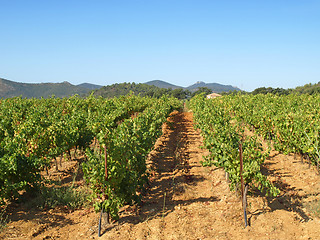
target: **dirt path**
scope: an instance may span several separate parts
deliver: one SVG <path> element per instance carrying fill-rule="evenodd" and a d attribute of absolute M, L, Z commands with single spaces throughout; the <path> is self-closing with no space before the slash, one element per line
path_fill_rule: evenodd
<path fill-rule="evenodd" d="M 164 125 L 163 130 L 164 134 L 159 138 L 148 160 L 148 164 L 151 172 L 150 187 L 145 193 L 142 205 L 138 207 L 127 207 L 122 209 L 119 221 L 110 225 L 103 224 L 103 234 L 102 238 L 97 238 L 97 228 L 99 215 L 90 210 L 82 209 L 70 213 L 59 209 L 43 211 L 21 209 L 11 217 L 12 221 L 0 236 L 5 239 L 184 239 L 309 239 L 320 239 L 320 220 L 313 215 L 307 204 L 320 197 L 320 178 L 317 174 L 291 157 L 272 152 L 272 156 L 266 163 L 263 170 L 268 176 L 281 190 L 280 196 L 275 199 L 267 199 L 256 194 L 248 197 L 250 226 L 245 229 L 243 225 L 241 202 L 234 192 L 230 192 L 223 170 L 212 167 L 201 167 L 202 156 L 208 154 L 207 150 L 200 148 L 202 144 L 202 139 L 198 132 L 193 129 L 192 112 L 180 113 L 176 112 L 171 115 L 169 123 Z"/>
<path fill-rule="evenodd" d="M 204 225 L 204 218 L 214 202 L 218 200 L 213 193 L 212 182 L 210 178 L 210 170 L 201 168 L 200 162 L 205 151 L 199 148 L 202 143 L 200 136 L 193 129 L 191 113 L 173 113 L 170 123 L 164 127 L 164 134 L 158 141 L 155 146 L 155 150 L 151 153 L 149 163 L 152 168 L 153 176 L 150 189 L 138 216 L 132 217 L 128 222 L 124 217 L 119 221 L 119 225 L 104 235 L 106 239 L 114 239 L 115 235 L 120 239 L 191 239 L 204 238 L 209 236 L 204 228 L 200 227 Z"/>

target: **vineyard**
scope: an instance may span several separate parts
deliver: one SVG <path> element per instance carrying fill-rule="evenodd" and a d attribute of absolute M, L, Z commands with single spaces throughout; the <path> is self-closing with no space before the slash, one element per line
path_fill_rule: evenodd
<path fill-rule="evenodd" d="M 109 99 L 89 97 L 85 99 L 77 97 L 58 99 L 28 99 L 14 98 L 0 100 L 0 202 L 4 206 L 20 198 L 22 194 L 37 191 L 47 184 L 45 176 L 50 172 L 63 171 L 61 161 L 76 162 L 83 174 L 84 183 L 90 190 L 90 200 L 95 210 L 75 210 L 72 216 L 85 213 L 87 230 L 81 228 L 80 233 L 87 238 L 95 238 L 102 231 L 102 239 L 229 239 L 256 238 L 269 239 L 266 234 L 273 233 L 270 238 L 283 238 L 289 236 L 293 239 L 313 239 L 320 234 L 316 227 L 319 222 L 320 202 L 319 167 L 320 97 L 316 95 L 290 95 L 286 96 L 266 95 L 242 95 L 238 94 L 208 100 L 202 95 L 195 96 L 186 104 L 191 112 L 180 112 L 183 103 L 174 98 L 164 97 L 157 99 L 132 95 Z M 63 238 L 64 234 L 72 234 L 66 225 L 64 232 L 52 232 L 47 236 L 44 229 L 49 228 L 47 219 L 43 227 L 30 237 L 43 237 Z M 76 219 L 82 227 L 83 216 Z M 76 156 L 84 156 L 81 161 Z M 245 211 L 246 225 L 243 220 Z M 74 235 L 67 235 L 71 240 Z"/>
<path fill-rule="evenodd" d="M 274 149 L 286 154 L 293 153 L 301 156 L 301 161 L 306 158 L 310 164 L 316 165 L 319 173 L 319 161 L 320 155 L 318 150 L 320 146 L 319 140 L 320 120 L 319 116 L 320 102 L 319 96 L 309 96 L 299 95 L 279 96 L 269 94 L 252 96 L 239 95 L 226 97 L 222 99 L 206 100 L 201 96 L 191 99 L 191 108 L 195 113 L 196 126 L 200 129 L 205 139 L 203 144 L 211 153 L 202 164 L 211 166 L 213 164 L 224 169 L 230 181 L 231 189 L 240 189 L 240 181 L 242 177 L 245 186 L 257 187 L 259 191 L 265 192 L 267 196 L 277 196 L 279 191 L 261 172 L 261 166 L 270 153 L 270 147 L 264 151 L 261 143 L 258 139 L 259 136 L 272 143 Z M 240 175 L 239 143 L 243 149 L 243 171 Z M 257 134 L 251 135 L 245 135 L 246 128 L 250 129 Z"/>
<path fill-rule="evenodd" d="M 93 198 L 97 199 L 94 205 L 97 211 L 102 209 L 110 214 L 111 218 L 117 219 L 119 207 L 125 203 L 129 204 L 140 199 L 138 194 L 147 182 L 147 176 L 145 158 L 156 140 L 161 133 L 161 126 L 170 112 L 180 107 L 178 100 L 171 98 L 153 99 L 131 96 L 107 100 L 102 98 L 93 98 L 81 99 L 77 97 L 66 99 L 33 99 L 29 100 L 18 98 L 1 100 L 0 151 L 0 197 L 1 203 L 18 197 L 20 191 L 29 191 L 39 188 L 42 183 L 40 171 L 52 167 L 51 161 L 55 159 L 57 171 L 59 166 L 56 159 L 63 154 L 70 154 L 71 150 L 84 151 L 87 159 L 82 165 L 84 176 L 93 191 Z"/>

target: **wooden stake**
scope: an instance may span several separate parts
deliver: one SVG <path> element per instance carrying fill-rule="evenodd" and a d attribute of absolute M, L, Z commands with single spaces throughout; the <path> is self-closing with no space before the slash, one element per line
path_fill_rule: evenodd
<path fill-rule="evenodd" d="M 108 170 L 107 166 L 108 168 L 107 159 L 107 144 L 106 142 L 104 146 L 105 154 L 105 180 L 108 181 Z M 109 225 L 110 223 L 110 214 L 108 210 L 107 212 L 107 221 Z M 106 196 L 106 200 L 108 197 L 109 196 Z"/>
<path fill-rule="evenodd" d="M 101 225 L 102 221 L 103 207 L 100 214 L 100 217 L 98 227 L 98 237 L 101 237 Z"/>
<path fill-rule="evenodd" d="M 58 164 L 56 157 L 54 157 L 56 167 L 56 171 L 59 171 Z"/>
<path fill-rule="evenodd" d="M 105 178 L 106 182 L 108 180 L 108 176 L 107 161 L 107 148 L 105 143 L 104 147 L 105 153 Z"/>
<path fill-rule="evenodd" d="M 246 197 L 248 189 L 248 185 L 246 183 L 246 185 L 244 184 L 243 173 L 243 154 L 242 145 L 240 141 L 239 145 L 239 149 L 240 163 L 240 169 L 241 185 L 241 189 L 242 203 L 244 214 L 245 227 L 247 227 L 247 215 L 246 208 L 247 204 Z"/>
<path fill-rule="evenodd" d="M 62 163 L 63 153 L 61 153 L 60 158 L 60 167 L 62 167 Z"/>
<path fill-rule="evenodd" d="M 239 143 L 239 149 L 240 165 L 240 170 L 241 186 L 241 196 L 243 196 L 244 190 L 244 186 L 243 173 L 242 175 L 243 171 L 243 158 L 242 153 L 243 155 L 242 150 L 242 145 L 243 144 Z"/>

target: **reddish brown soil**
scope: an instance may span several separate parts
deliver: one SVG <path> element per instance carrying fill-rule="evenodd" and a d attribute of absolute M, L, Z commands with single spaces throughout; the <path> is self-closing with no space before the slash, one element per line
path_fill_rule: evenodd
<path fill-rule="evenodd" d="M 104 223 L 102 227 L 103 234 L 100 239 L 320 239 L 320 220 L 313 214 L 309 206 L 314 200 L 320 201 L 320 177 L 313 168 L 309 169 L 307 164 L 301 164 L 300 159 L 295 160 L 293 156 L 285 156 L 274 151 L 271 152 L 271 156 L 263 167 L 263 172 L 282 190 L 279 197 L 271 199 L 259 196 L 258 192 L 248 197 L 248 214 L 250 226 L 244 229 L 241 202 L 236 193 L 230 191 L 223 170 L 213 167 L 202 167 L 200 163 L 202 156 L 208 154 L 207 150 L 201 148 L 202 139 L 198 132 L 193 129 L 192 112 L 181 113 L 175 112 L 163 128 L 163 136 L 159 138 L 148 160 L 151 177 L 150 187 L 144 196 L 142 205 L 137 207 L 126 207 L 122 209 L 120 220 L 109 225 Z M 61 208 L 43 211 L 19 205 L 12 209 L 10 216 L 11 222 L 0 232 L 0 238 L 5 239 L 98 239 L 97 233 L 99 216 L 91 208 L 78 210 L 70 212 Z M 71 162 L 64 172 L 74 168 Z"/>

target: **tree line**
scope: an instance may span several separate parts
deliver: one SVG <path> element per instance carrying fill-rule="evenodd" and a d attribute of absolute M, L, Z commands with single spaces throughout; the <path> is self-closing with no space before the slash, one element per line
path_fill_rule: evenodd
<path fill-rule="evenodd" d="M 132 93 L 135 95 L 139 95 L 142 97 L 150 97 L 159 98 L 165 95 L 171 96 L 180 99 L 187 99 L 192 97 L 203 92 L 206 94 L 212 93 L 212 90 L 206 87 L 199 87 L 197 91 L 192 92 L 186 89 L 179 88 L 175 89 L 167 88 L 161 88 L 151 85 L 139 83 L 140 84 L 132 83 L 117 83 L 111 85 L 105 86 L 93 92 L 93 96 L 101 96 L 107 98 L 111 98 L 122 95 L 126 95 Z"/>

